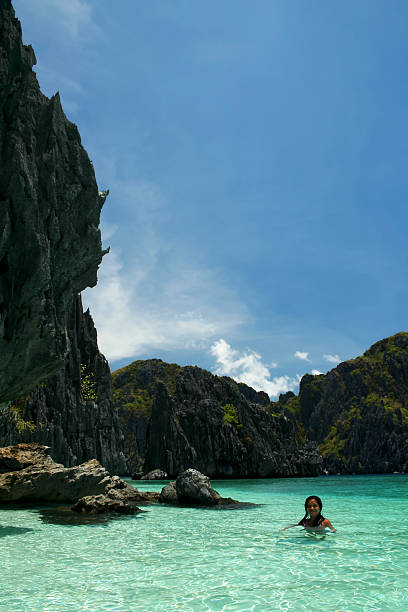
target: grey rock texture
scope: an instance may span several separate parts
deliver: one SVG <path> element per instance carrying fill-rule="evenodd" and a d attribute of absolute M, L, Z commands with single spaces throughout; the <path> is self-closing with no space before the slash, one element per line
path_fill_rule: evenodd
<path fill-rule="evenodd" d="M 136 501 L 131 500 L 113 499 L 106 495 L 98 495 L 94 496 L 86 496 L 77 501 L 72 507 L 72 510 L 79 513 L 96 514 L 108 513 L 127 514 L 134 514 L 141 511 L 138 507 Z"/>
<path fill-rule="evenodd" d="M 106 488 L 104 494 L 84 496 L 75 503 L 72 508 L 75 512 L 84 512 L 88 514 L 114 513 L 125 514 L 133 514 L 141 511 L 137 505 L 155 502 L 159 501 L 159 493 L 155 492 L 141 492 L 125 483 L 116 476 L 111 479 Z"/>
<path fill-rule="evenodd" d="M 163 383 L 157 383 L 149 425 L 145 461 L 145 469 L 159 466 L 171 476 L 175 476 L 190 466 L 213 477 L 266 477 L 318 475 L 321 469 L 321 456 L 314 445 L 297 441 L 295 420 L 289 415 L 274 414 L 263 405 L 250 402 L 242 395 L 237 384 L 227 377 L 217 377 L 199 368 L 185 367 L 177 379 L 175 395 L 170 395 Z M 228 421 L 227 406 L 233 406 L 236 417 Z"/>
<path fill-rule="evenodd" d="M 88 460 L 95 458 L 111 473 L 120 475 L 127 472 L 122 447 L 122 434 L 117 412 L 113 406 L 110 369 L 106 359 L 99 351 L 97 343 L 97 334 L 89 311 L 83 313 L 81 299 L 78 295 L 70 309 L 67 318 L 67 327 L 70 350 L 64 361 L 64 368 L 38 386 L 30 393 L 13 401 L 7 408 L 0 412 L 0 445 L 10 445 L 22 442 L 36 442 L 50 447 L 50 451 L 55 460 L 66 466 L 73 466 Z"/>
<path fill-rule="evenodd" d="M 66 321 L 74 296 L 86 287 L 95 285 L 97 270 L 102 258 L 99 218 L 105 195 L 99 195 L 92 164 L 82 146 L 77 127 L 64 116 L 58 93 L 50 99 L 42 94 L 32 67 L 36 61 L 33 49 L 22 44 L 20 23 L 15 17 L 10 0 L 0 0 L 0 280 L 0 405 L 27 393 L 37 384 L 63 367 L 65 356 L 69 348 Z"/>
<path fill-rule="evenodd" d="M 176 487 L 176 481 L 172 481 L 162 488 L 160 493 L 159 502 L 161 503 L 178 504 L 179 502 Z"/>
<path fill-rule="evenodd" d="M 167 473 L 162 470 L 158 469 L 150 471 L 146 474 L 142 475 L 140 479 L 143 480 L 162 480 L 167 478 L 168 477 Z"/>
<path fill-rule="evenodd" d="M 221 497 L 219 493 L 213 489 L 209 478 L 205 475 L 194 469 L 189 468 L 180 474 L 175 481 L 171 482 L 162 489 L 159 499 L 159 503 L 164 503 L 180 505 L 203 506 L 218 506 L 241 505 L 234 499 Z"/>
<path fill-rule="evenodd" d="M 82 145 L 77 128 L 64 116 L 57 93 L 51 100 L 42 94 L 32 68 L 35 58 L 33 49 L 22 44 L 20 26 L 9 0 L 0 0 L 0 207 L 0 405 L 7 408 L 0 412 L 0 445 L 34 441 L 50 446 L 57 460 L 69 467 L 95 457 L 113 472 L 124 473 L 126 469 L 122 452 L 122 436 L 117 414 L 113 408 L 109 366 L 97 347 L 96 331 L 89 313 L 83 313 L 78 291 L 96 284 L 96 272 L 103 256 L 98 226 L 101 208 L 107 194 L 98 194 L 92 165 Z"/>
<path fill-rule="evenodd" d="M 158 501 L 159 493 L 141 493 L 116 476 L 112 476 L 94 459 L 77 466 L 69 468 L 53 461 L 49 454 L 49 448 L 34 443 L 22 444 L 0 449 L 0 504 L 52 502 L 79 504 L 75 510 L 94 513 L 107 512 L 121 512 L 133 513 L 138 511 L 137 502 Z"/>
<path fill-rule="evenodd" d="M 193 469 L 187 469 L 178 476 L 176 480 L 176 489 L 178 496 L 181 501 L 186 500 L 191 500 L 200 505 L 216 505 L 222 497 L 212 488 L 209 478 L 198 471 Z"/>
<path fill-rule="evenodd" d="M 75 467 L 66 468 L 62 465 L 54 462 L 48 453 L 49 448 L 33 443 L 30 444 L 21 444 L 0 449 L 0 463 L 2 471 L 0 475 L 0 503 L 26 502 L 30 501 L 73 502 L 85 495 L 104 493 L 113 479 L 104 468 L 94 459 Z M 3 471 L 11 463 L 15 469 L 7 472 Z"/>
<path fill-rule="evenodd" d="M 144 473 L 143 469 L 146 450 L 148 424 L 150 420 L 155 386 L 157 380 L 165 381 L 170 392 L 174 392 L 175 379 L 181 368 L 176 364 L 169 364 L 157 359 L 147 361 L 139 360 L 112 373 L 112 382 L 115 408 L 118 412 L 124 437 L 124 451 L 129 473 Z"/>
<path fill-rule="evenodd" d="M 298 436 L 296 420 L 291 414 L 274 414 L 266 395 L 225 377 L 219 377 L 197 367 L 182 367 L 157 360 L 135 362 L 113 374 L 115 404 L 122 413 L 122 427 L 129 444 L 132 439 L 135 444 L 137 439 L 127 434 L 137 431 L 135 426 L 138 417 L 147 423 L 146 437 L 138 448 L 138 455 L 144 449 L 144 471 L 160 468 L 173 478 L 188 468 L 193 468 L 212 477 L 259 477 L 316 475 L 321 473 L 321 456 L 315 444 L 307 443 Z M 128 431 L 126 414 L 131 424 Z M 138 471 L 137 465 L 130 470 Z"/>

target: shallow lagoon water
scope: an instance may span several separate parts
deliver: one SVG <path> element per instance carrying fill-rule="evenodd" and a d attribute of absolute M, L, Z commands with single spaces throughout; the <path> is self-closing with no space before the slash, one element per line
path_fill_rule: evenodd
<path fill-rule="evenodd" d="M 0 610 L 10 612 L 105 610 L 129 611 L 140 610 L 230 611 L 301 610 L 347 611 L 408 609 L 408 536 L 407 531 L 408 475 L 352 476 L 297 479 L 213 481 L 214 487 L 223 495 L 261 505 L 231 510 L 178 508 L 158 505 L 146 506 L 146 513 L 107 521 L 103 518 L 87 524 L 68 524 L 54 507 L 31 509 L 0 509 L 0 538 L 2 546 L 2 570 L 0 576 Z M 298 527 L 282 532 L 281 528 L 302 518 L 304 499 L 311 494 L 320 495 L 324 504 L 323 512 L 339 531 L 335 534 L 313 535 Z M 164 483 L 134 482 L 139 489 L 160 490 Z"/>

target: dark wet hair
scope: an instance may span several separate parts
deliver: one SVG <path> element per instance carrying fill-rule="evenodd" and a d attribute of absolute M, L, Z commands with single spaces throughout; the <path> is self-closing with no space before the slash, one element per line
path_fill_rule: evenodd
<path fill-rule="evenodd" d="M 321 499 L 317 496 L 316 495 L 312 495 L 308 497 L 307 497 L 305 501 L 305 514 L 303 518 L 298 524 L 299 525 L 304 525 L 304 521 L 305 521 L 309 513 L 307 507 L 309 502 L 314 498 L 319 506 L 319 513 L 313 522 L 310 523 L 310 526 L 313 526 L 318 525 L 321 520 L 325 520 L 321 513 L 322 507 L 322 503 Z"/>

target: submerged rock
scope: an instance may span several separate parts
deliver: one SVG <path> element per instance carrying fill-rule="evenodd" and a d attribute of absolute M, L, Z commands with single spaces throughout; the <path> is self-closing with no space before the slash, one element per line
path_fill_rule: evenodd
<path fill-rule="evenodd" d="M 106 495 L 84 496 L 72 506 L 72 510 L 76 512 L 82 512 L 90 514 L 112 513 L 127 514 L 137 513 L 141 511 L 137 506 L 135 502 L 127 500 L 113 499 Z"/>
<path fill-rule="evenodd" d="M 163 503 L 198 506 L 210 506 L 240 504 L 236 500 L 221 497 L 219 493 L 212 488 L 209 477 L 194 469 L 189 468 L 180 474 L 176 480 L 171 482 L 163 488 L 160 494 L 159 502 Z"/>

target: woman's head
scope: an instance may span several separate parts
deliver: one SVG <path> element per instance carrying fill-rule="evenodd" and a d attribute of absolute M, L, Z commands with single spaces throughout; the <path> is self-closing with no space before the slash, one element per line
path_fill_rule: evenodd
<path fill-rule="evenodd" d="M 322 507 L 322 503 L 321 499 L 317 496 L 312 495 L 306 498 L 305 503 L 305 512 L 304 521 L 309 515 L 312 526 L 317 524 L 319 520 L 323 518 L 321 514 Z"/>
<path fill-rule="evenodd" d="M 311 510 L 313 511 L 317 508 L 319 513 L 321 512 L 322 508 L 322 503 L 321 499 L 317 496 L 312 495 L 312 496 L 307 497 L 305 501 L 305 512 L 309 515 Z"/>

